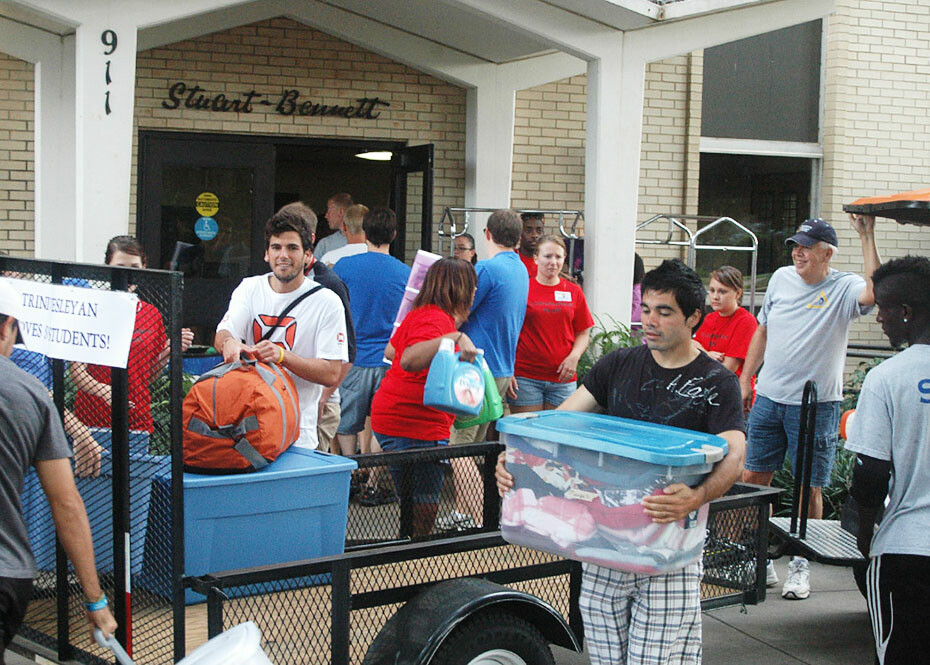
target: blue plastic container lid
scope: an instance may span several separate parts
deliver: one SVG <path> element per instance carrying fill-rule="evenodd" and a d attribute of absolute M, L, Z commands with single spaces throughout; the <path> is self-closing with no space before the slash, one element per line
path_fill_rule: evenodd
<path fill-rule="evenodd" d="M 565 411 L 541 411 L 507 416 L 497 421 L 496 427 L 498 431 L 526 438 L 542 440 L 652 463 L 670 466 L 685 466 L 719 462 L 729 450 L 726 440 L 718 436 L 685 429 L 599 414 Z"/>
<path fill-rule="evenodd" d="M 256 472 L 222 475 L 184 473 L 184 488 L 219 486 L 260 482 L 290 477 L 296 477 L 352 471 L 358 467 L 356 462 L 345 457 L 320 451 L 292 446 L 266 467 Z"/>

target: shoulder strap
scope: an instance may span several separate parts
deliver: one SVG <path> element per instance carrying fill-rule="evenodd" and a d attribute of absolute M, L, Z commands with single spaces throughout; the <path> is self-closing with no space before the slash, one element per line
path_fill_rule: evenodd
<path fill-rule="evenodd" d="M 287 316 L 293 309 L 305 299 L 314 293 L 324 288 L 322 285 L 318 285 L 305 293 L 299 296 L 290 302 L 277 318 L 274 324 L 268 328 L 268 329 L 259 341 L 268 340 L 279 325 L 281 320 Z"/>

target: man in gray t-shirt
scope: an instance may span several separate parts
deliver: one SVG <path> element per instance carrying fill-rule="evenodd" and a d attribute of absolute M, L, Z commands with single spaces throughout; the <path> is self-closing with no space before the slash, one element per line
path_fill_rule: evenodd
<path fill-rule="evenodd" d="M 845 448 L 857 453 L 850 492 L 860 505 L 858 543 L 863 555 L 869 560 L 868 603 L 880 664 L 914 663 L 930 652 L 930 634 L 925 627 L 930 609 L 930 431 L 930 259 L 911 256 L 889 261 L 874 273 L 877 319 L 894 348 L 908 342 L 908 348 L 870 371 L 864 382 Z M 881 522 L 873 537 L 875 518 L 887 495 L 888 501 Z"/>
<path fill-rule="evenodd" d="M 70 459 L 72 455 L 58 415 L 43 384 L 37 379 L 20 369 L 9 359 L 14 343 L 22 343 L 18 320 L 20 314 L 19 295 L 6 279 L 0 278 L 0 382 L 0 529 L 0 658 L 21 624 L 32 593 L 32 582 L 36 568 L 22 514 L 21 499 L 24 477 L 29 465 L 34 467 L 48 499 L 58 536 L 71 560 L 84 592 L 88 620 L 92 628 L 99 627 L 108 635 L 116 629 L 116 623 L 109 610 L 96 573 L 89 522 L 74 480 Z"/>
<path fill-rule="evenodd" d="M 792 248 L 793 266 L 779 268 L 770 280 L 759 316 L 759 324 L 748 349 L 740 381 L 744 402 L 752 399 L 751 378 L 763 363 L 756 387 L 757 397 L 748 419 L 747 454 L 743 481 L 769 486 L 775 471 L 781 468 L 787 454 L 795 467 L 800 418 L 800 406 L 804 385 L 809 379 L 817 382 L 818 398 L 814 458 L 812 467 L 809 518 L 822 518 L 822 487 L 829 484 L 838 432 L 840 402 L 842 398 L 842 376 L 849 329 L 853 320 L 869 311 L 875 300 L 870 277 L 880 263 L 874 236 L 874 218 L 850 215 L 850 220 L 861 240 L 865 278 L 831 269 L 830 262 L 837 251 L 837 236 L 832 226 L 821 219 L 806 220 L 787 242 Z M 782 596 L 789 599 L 806 599 L 810 592 L 807 560 L 796 556 L 788 565 L 789 574 L 782 590 Z M 778 582 L 774 567 L 770 561 L 767 578 L 770 586 Z"/>

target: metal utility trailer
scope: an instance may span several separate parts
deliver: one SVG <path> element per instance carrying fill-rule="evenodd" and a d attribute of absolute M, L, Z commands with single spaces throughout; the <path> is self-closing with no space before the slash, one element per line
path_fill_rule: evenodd
<path fill-rule="evenodd" d="M 757 278 L 758 238 L 751 230 L 730 217 L 722 217 L 675 214 L 657 214 L 636 226 L 637 233 L 648 226 L 664 220 L 668 222 L 667 234 L 664 240 L 642 239 L 637 238 L 636 245 L 660 245 L 687 248 L 686 262 L 689 267 L 695 268 L 698 251 L 751 252 L 750 261 L 751 265 L 750 276 L 749 301 L 750 312 L 754 312 Z M 728 245 L 702 244 L 699 239 L 712 230 L 729 224 L 749 238 L 751 245 Z M 705 226 L 694 232 L 681 220 L 690 220 L 698 223 L 707 222 Z M 682 232 L 686 240 L 674 239 L 676 232 Z"/>
<path fill-rule="evenodd" d="M 440 252 L 443 253 L 442 240 L 448 238 L 449 246 L 448 255 L 452 255 L 454 248 L 454 239 L 468 232 L 470 227 L 469 218 L 473 213 L 492 213 L 499 208 L 464 207 L 445 207 L 438 226 L 438 235 L 440 239 Z M 557 217 L 561 236 L 567 240 L 567 263 L 570 267 L 574 267 L 575 251 L 575 242 L 582 238 L 577 235 L 579 222 L 584 223 L 584 211 L 576 210 L 544 209 L 514 209 L 518 213 L 535 213 Z M 461 227 L 459 230 L 457 215 L 462 215 Z M 570 226 L 566 226 L 567 219 L 571 219 Z"/>
<path fill-rule="evenodd" d="M 345 554 L 292 563 L 185 578 L 184 585 L 207 597 L 207 638 L 247 619 L 260 626 L 269 658 L 276 663 L 314 663 L 339 665 L 436 664 L 484 662 L 551 665 L 550 643 L 580 652 L 584 634 L 577 605 L 581 581 L 581 564 L 561 557 L 505 543 L 499 532 L 499 505 L 492 471 L 502 445 L 493 442 L 355 457 L 362 470 L 468 457 L 476 460 L 482 473 L 484 526 L 453 534 L 436 533 L 414 540 L 403 535 L 409 525 L 402 515 L 412 506 L 412 498 L 402 490 L 400 503 L 376 509 L 350 505 L 347 546 Z M 764 573 L 769 506 L 779 490 L 742 484 L 711 504 L 704 558 L 705 576 L 701 587 L 704 608 L 761 602 L 765 596 Z"/>

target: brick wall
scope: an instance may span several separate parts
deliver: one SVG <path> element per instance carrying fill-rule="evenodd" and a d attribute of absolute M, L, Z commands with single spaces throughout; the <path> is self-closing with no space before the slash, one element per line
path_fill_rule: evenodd
<path fill-rule="evenodd" d="M 464 205 L 465 90 L 288 19 L 280 18 L 239 27 L 139 53 L 137 63 L 135 129 L 338 138 L 346 137 L 405 141 L 410 145 L 435 143 L 434 200 L 434 221 L 438 221 L 444 206 Z M 233 99 L 250 89 L 271 93 L 286 88 L 299 89 L 302 99 L 341 105 L 358 97 L 378 97 L 392 105 L 378 119 L 361 122 L 332 117 L 283 116 L 274 112 L 274 106 L 255 106 L 252 113 L 216 113 L 182 108 L 169 110 L 162 107 L 168 86 L 177 81 L 197 82 L 213 95 L 222 93 Z M 137 140 L 133 160 L 131 227 L 136 217 Z M 408 245 L 418 246 L 419 234 L 408 227 Z M 418 192 L 416 183 L 410 183 L 411 211 Z"/>
<path fill-rule="evenodd" d="M 698 53 L 651 64 L 647 68 L 644 103 L 638 221 L 644 221 L 657 214 L 694 214 L 697 209 L 699 162 L 701 80 L 703 56 Z M 584 209 L 584 175 L 586 76 L 581 75 L 518 92 L 515 114 L 512 197 L 512 205 L 517 208 L 566 209 Z M 668 256 L 685 257 L 679 250 L 663 246 L 641 246 L 638 250 L 649 268 Z M 643 231 L 639 237 L 645 239 L 665 238 L 667 226 L 657 222 Z M 547 232 L 558 232 L 557 220 L 547 220 Z"/>
<path fill-rule="evenodd" d="M 31 257 L 34 253 L 34 65 L 0 53 L 0 249 L 18 256 Z"/>
<path fill-rule="evenodd" d="M 930 186 L 930 66 L 925 55 L 930 48 L 930 6 L 919 3 L 860 2 L 853 0 L 837 0 L 836 12 L 828 21 L 823 133 L 824 148 L 823 215 L 837 223 L 841 252 L 835 267 L 861 272 L 862 264 L 859 242 L 842 212 L 842 205 L 860 197 L 894 193 Z M 930 228 L 898 224 L 888 219 L 877 219 L 877 239 L 883 259 L 914 253 L 930 256 Z M 872 313 L 854 326 L 850 339 L 864 344 L 887 344 Z"/>

